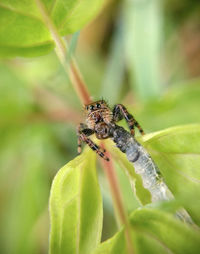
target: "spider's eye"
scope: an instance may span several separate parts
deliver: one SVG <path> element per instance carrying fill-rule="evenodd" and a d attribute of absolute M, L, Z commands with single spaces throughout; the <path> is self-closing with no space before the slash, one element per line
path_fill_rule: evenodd
<path fill-rule="evenodd" d="M 101 106 L 98 102 L 96 105 L 97 108 L 101 108 Z"/>
<path fill-rule="evenodd" d="M 88 108 L 90 107 L 86 106 L 86 110 L 90 109 Z"/>
<path fill-rule="evenodd" d="M 93 110 L 94 108 L 94 106 L 92 105 L 90 105 L 90 110 Z"/>

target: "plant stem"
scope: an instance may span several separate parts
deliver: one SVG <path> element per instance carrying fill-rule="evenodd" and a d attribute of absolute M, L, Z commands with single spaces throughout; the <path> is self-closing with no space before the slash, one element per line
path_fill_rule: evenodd
<path fill-rule="evenodd" d="M 84 81 L 76 63 L 74 59 L 72 59 L 70 64 L 67 63 L 66 59 L 67 47 L 62 38 L 59 34 L 56 27 L 49 16 L 47 11 L 45 7 L 41 1 L 39 0 L 35 0 L 36 3 L 41 13 L 44 22 L 47 27 L 51 33 L 51 34 L 56 46 L 55 50 L 59 60 L 63 67 L 66 73 L 68 74 L 74 89 L 83 104 L 87 104 L 91 102 L 90 96 L 86 85 Z"/>
<path fill-rule="evenodd" d="M 109 182 L 110 187 L 113 201 L 114 201 L 114 205 L 116 210 L 119 217 L 120 223 L 125 226 L 125 236 L 127 244 L 128 253 L 130 254 L 134 254 L 133 246 L 131 236 L 131 232 L 130 225 L 128 219 L 123 203 L 122 195 L 120 190 L 119 183 L 117 178 L 112 160 L 110 155 L 107 151 L 107 155 L 110 159 L 110 161 L 108 162 L 104 160 L 102 162 L 104 171 L 107 178 Z"/>

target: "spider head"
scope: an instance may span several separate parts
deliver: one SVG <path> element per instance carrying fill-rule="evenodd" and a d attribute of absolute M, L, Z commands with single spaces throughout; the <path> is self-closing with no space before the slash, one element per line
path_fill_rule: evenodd
<path fill-rule="evenodd" d="M 108 109 L 109 108 L 107 104 L 104 100 L 98 100 L 100 101 L 93 102 L 84 106 L 86 107 L 84 108 L 87 115 L 88 114 L 89 114 L 96 111 Z"/>
<path fill-rule="evenodd" d="M 87 126 L 91 129 L 95 129 L 96 124 L 103 122 L 108 123 L 112 120 L 112 113 L 107 103 L 103 100 L 98 100 L 100 101 L 93 102 L 89 104 L 85 105 L 86 120 Z"/>

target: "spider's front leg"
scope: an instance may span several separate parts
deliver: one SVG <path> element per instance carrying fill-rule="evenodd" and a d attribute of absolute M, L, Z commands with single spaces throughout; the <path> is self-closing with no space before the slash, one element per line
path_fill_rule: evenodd
<path fill-rule="evenodd" d="M 94 132 L 94 130 L 87 128 L 87 126 L 86 125 L 81 123 L 78 127 L 77 129 L 78 143 L 78 154 L 82 153 L 81 152 L 81 143 L 84 142 L 94 151 L 101 157 L 107 161 L 109 161 L 109 158 L 104 154 L 105 152 L 105 150 L 100 148 L 100 147 L 91 140 L 88 136 L 92 135 Z"/>
<path fill-rule="evenodd" d="M 94 131 L 88 128 L 86 124 L 80 123 L 78 127 L 77 128 L 78 145 L 77 151 L 78 149 L 78 154 L 80 154 L 82 150 L 82 143 L 83 141 L 81 137 L 82 132 L 86 137 L 91 135 L 95 132 Z"/>
<path fill-rule="evenodd" d="M 125 118 L 125 119 L 128 124 L 131 133 L 134 137 L 135 132 L 134 127 L 136 126 L 141 134 L 143 135 L 145 134 L 143 130 L 139 124 L 134 118 L 127 110 L 122 104 L 118 104 L 114 106 L 113 113 L 113 118 L 115 122 L 116 122 Z"/>

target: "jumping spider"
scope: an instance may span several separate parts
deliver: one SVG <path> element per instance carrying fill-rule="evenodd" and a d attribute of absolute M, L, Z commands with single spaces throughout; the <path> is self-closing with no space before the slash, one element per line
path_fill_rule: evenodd
<path fill-rule="evenodd" d="M 107 161 L 110 159 L 105 155 L 105 150 L 101 148 L 92 141 L 89 137 L 90 135 L 95 134 L 98 139 L 113 138 L 112 134 L 114 129 L 116 125 L 115 123 L 123 119 L 124 117 L 128 125 L 131 133 L 134 137 L 135 132 L 134 127 L 136 126 L 139 130 L 142 135 L 145 135 L 143 130 L 138 123 L 122 104 L 118 104 L 114 106 L 113 110 L 110 109 L 107 103 L 103 100 L 98 100 L 100 101 L 93 102 L 89 104 L 85 105 L 84 109 L 86 114 L 86 124 L 80 123 L 77 129 L 78 143 L 78 153 L 81 154 L 81 143 L 84 142 L 93 150 L 100 156 Z"/>

